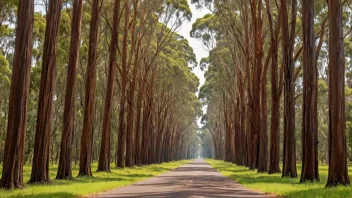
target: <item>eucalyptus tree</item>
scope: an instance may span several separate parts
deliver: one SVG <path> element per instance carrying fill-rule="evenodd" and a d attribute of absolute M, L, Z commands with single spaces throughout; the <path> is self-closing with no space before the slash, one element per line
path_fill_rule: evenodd
<path fill-rule="evenodd" d="M 83 4 L 83 0 L 74 0 L 73 5 L 72 13 L 71 30 L 71 34 L 70 53 L 68 65 L 66 87 L 65 107 L 64 114 L 64 123 L 61 141 L 60 153 L 60 157 L 56 179 L 68 179 L 72 178 L 72 142 L 74 133 L 75 125 L 75 114 L 76 106 L 75 108 L 76 100 L 76 89 L 77 68 L 79 56 L 80 41 L 81 33 L 82 14 Z"/>
<path fill-rule="evenodd" d="M 57 50 L 57 45 L 62 5 L 62 0 L 49 0 L 49 8 L 46 17 L 46 25 L 44 45 L 43 52 L 42 65 L 40 85 L 36 129 L 32 168 L 31 176 L 29 181 L 30 183 L 45 182 L 50 182 L 49 171 L 49 160 L 50 138 L 51 129 L 52 111 L 52 106 L 54 97 L 55 83 L 55 74 Z"/>
<path fill-rule="evenodd" d="M 302 154 L 303 152 L 302 161 L 301 182 L 305 182 L 307 180 L 313 181 L 315 180 L 319 181 L 318 164 L 318 127 L 317 102 L 318 92 L 317 88 L 318 84 L 317 66 L 315 64 L 315 58 L 316 54 L 314 34 L 314 0 L 310 0 L 302 2 L 302 12 L 303 34 L 303 111 L 302 134 Z"/>
<path fill-rule="evenodd" d="M 288 15 L 287 2 L 283 0 L 281 0 L 281 4 L 282 36 L 283 62 L 284 66 L 284 80 L 285 78 L 284 87 L 284 133 L 283 156 L 283 167 L 282 176 L 297 177 L 296 162 L 296 149 L 295 126 L 295 105 L 294 96 L 295 92 L 294 77 L 294 60 L 293 53 L 295 41 L 296 24 L 297 8 L 297 0 L 292 0 L 291 11 L 291 18 L 289 23 L 289 19 Z M 291 27 L 288 27 L 290 23 Z"/>
<path fill-rule="evenodd" d="M 327 186 L 346 185 L 350 184 L 348 173 L 347 162 L 346 145 L 345 122 L 345 66 L 344 49 L 343 34 L 342 17 L 343 9 L 341 0 L 334 1 L 332 0 L 328 0 L 328 7 L 329 41 L 329 62 L 328 66 L 329 70 L 329 152 L 328 162 L 329 166 Z"/>
<path fill-rule="evenodd" d="M 253 65 L 253 77 L 251 90 L 251 94 L 253 98 L 253 107 L 252 111 L 253 119 L 253 124 L 251 137 L 252 141 L 252 161 L 250 165 L 250 168 L 254 169 L 258 168 L 259 149 L 260 140 L 259 142 L 259 137 L 261 129 L 261 114 L 260 93 L 262 88 L 260 83 L 261 79 L 263 63 L 262 64 L 263 54 L 263 45 L 262 36 L 263 32 L 262 5 L 262 0 L 252 0 L 251 5 L 251 11 L 253 34 L 252 39 L 253 37 L 253 47 L 254 53 L 252 67 Z"/>
<path fill-rule="evenodd" d="M 88 63 L 85 86 L 84 112 L 84 115 L 82 131 L 80 149 L 80 166 L 78 176 L 92 176 L 91 167 L 92 158 L 93 136 L 93 129 L 95 109 L 95 99 L 97 67 L 98 56 L 97 51 L 99 31 L 100 7 L 100 0 L 93 0 L 92 9 L 91 19 L 90 23 L 89 44 L 88 59 Z"/>
<path fill-rule="evenodd" d="M 34 0 L 29 0 L 27 1 L 20 1 L 18 5 L 17 15 L 16 38 L 12 73 L 11 90 L 10 92 L 8 126 L 6 140 L 4 150 L 4 159 L 2 172 L 2 176 L 0 182 L 0 187 L 5 188 L 23 188 L 23 165 L 25 141 L 26 123 L 26 118 L 28 98 L 30 78 L 30 72 L 32 56 L 32 41 L 34 17 Z"/>
<path fill-rule="evenodd" d="M 113 97 L 115 76 L 117 64 L 116 65 L 117 60 L 116 59 L 118 44 L 119 29 L 120 15 L 121 0 L 115 0 L 114 4 L 113 17 L 113 23 L 111 31 L 111 38 L 109 52 L 109 65 L 108 78 L 106 90 L 105 104 L 104 109 L 104 114 L 102 131 L 101 142 L 100 154 L 99 156 L 98 171 L 103 171 L 110 172 L 111 146 L 111 122 L 112 108 L 113 102 L 112 104 Z"/>
<path fill-rule="evenodd" d="M 125 0 L 124 3 L 124 22 L 123 31 L 122 50 L 121 73 L 121 96 L 120 101 L 119 120 L 118 145 L 116 158 L 117 160 L 117 167 L 124 168 L 126 164 L 125 165 L 126 153 L 126 136 L 127 136 L 125 120 L 126 102 L 127 97 L 126 96 L 127 90 L 128 74 L 129 66 L 127 61 L 128 59 L 127 55 L 128 49 L 128 38 L 130 18 L 130 0 Z"/>
<path fill-rule="evenodd" d="M 274 30 L 274 24 L 272 12 L 271 2 L 270 0 L 266 0 L 266 7 L 268 19 L 270 33 L 271 47 L 272 52 L 271 53 L 271 96 L 272 94 L 271 102 L 272 100 L 271 107 L 271 117 L 270 124 L 271 128 L 270 143 L 270 155 L 268 171 L 269 174 L 277 173 L 281 172 L 280 169 L 280 130 L 279 132 L 280 126 L 280 96 L 278 82 L 278 50 L 279 46 L 278 45 L 279 35 L 281 24 L 279 21 L 280 10 L 277 19 L 276 24 Z"/>

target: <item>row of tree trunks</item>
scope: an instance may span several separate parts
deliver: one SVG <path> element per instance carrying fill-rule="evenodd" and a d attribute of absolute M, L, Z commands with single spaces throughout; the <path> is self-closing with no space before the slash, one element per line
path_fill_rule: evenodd
<path fill-rule="evenodd" d="M 148 53 L 149 49 L 155 47 L 151 44 L 154 34 L 149 31 L 161 24 L 150 20 L 150 15 L 156 10 L 147 2 L 143 4 L 137 0 L 124 0 L 124 18 L 122 48 L 121 61 L 121 89 L 117 166 L 121 167 L 156 163 L 186 158 L 194 155 L 195 149 L 186 145 L 185 131 L 193 123 L 183 122 L 174 116 L 178 102 L 170 96 L 175 95 L 173 87 L 166 87 L 165 92 L 161 92 L 155 86 L 162 87 L 161 77 L 157 62 L 157 57 L 164 45 L 171 39 L 177 39 L 165 26 L 160 33 L 155 54 Z M 29 183 L 50 182 L 49 173 L 49 161 L 55 162 L 60 161 L 56 179 L 72 179 L 72 144 L 75 139 L 76 156 L 80 155 L 78 176 L 92 176 L 91 165 L 93 155 L 97 156 L 98 151 L 93 149 L 93 136 L 95 116 L 95 97 L 97 77 L 97 68 L 100 19 L 100 11 L 103 1 L 97 0 L 92 1 L 89 41 L 87 72 L 85 86 L 85 96 L 81 101 L 84 113 L 82 129 L 75 129 L 75 113 L 77 68 L 81 39 L 81 32 L 82 16 L 84 0 L 73 0 L 70 49 L 68 64 L 63 129 L 60 147 L 60 156 L 58 151 L 49 160 L 49 153 L 54 151 L 54 144 L 50 145 L 50 140 L 54 138 L 59 124 L 55 122 L 51 128 L 55 83 L 56 57 L 59 33 L 59 27 L 63 0 L 49 0 L 46 15 L 46 27 L 43 54 L 40 89 L 32 171 Z M 6 188 L 19 188 L 23 187 L 24 144 L 27 101 L 29 89 L 32 52 L 32 43 L 34 12 L 34 4 L 33 0 L 19 1 L 17 19 L 16 40 L 9 113 L 8 130 L 5 146 L 4 167 L 0 186 Z M 113 21 L 109 53 L 106 98 L 104 108 L 98 171 L 110 172 L 111 152 L 111 122 L 115 75 L 118 63 L 118 41 L 121 11 L 121 0 L 116 0 L 114 4 Z M 82 130 L 80 149 L 78 149 L 78 138 L 73 138 L 75 130 Z M 133 10 L 133 18 L 129 13 Z M 150 38 L 144 40 L 145 35 Z"/>
<path fill-rule="evenodd" d="M 329 173 L 327 186 L 346 185 L 350 183 L 347 169 L 345 101 L 345 64 L 343 26 L 342 22 L 343 4 L 341 0 L 328 0 L 328 16 L 321 24 L 320 36 L 316 37 L 314 33 L 315 21 L 314 8 L 314 0 L 301 1 L 302 12 L 303 44 L 294 54 L 295 44 L 297 40 L 296 31 L 298 0 L 275 2 L 277 13 L 273 16 L 271 5 L 274 1 L 265 0 L 265 6 L 262 5 L 262 1 L 253 0 L 249 2 L 244 0 L 237 2 L 239 11 L 234 14 L 222 4 L 215 2 L 216 12 L 214 16 L 226 30 L 221 36 L 221 41 L 229 39 L 228 43 L 219 42 L 219 46 L 212 49 L 212 53 L 216 54 L 220 45 L 230 51 L 233 60 L 229 63 L 220 55 L 214 58 L 210 54 L 208 62 L 217 69 L 220 77 L 217 81 L 218 89 L 212 97 L 216 98 L 219 106 L 208 123 L 212 137 L 215 158 L 246 166 L 252 169 L 258 168 L 258 172 L 279 173 L 280 169 L 280 96 L 284 93 L 284 108 L 283 166 L 282 177 L 297 177 L 296 162 L 295 111 L 295 99 L 301 94 L 295 95 L 295 83 L 300 75 L 301 68 L 295 69 L 295 63 L 302 51 L 303 75 L 302 156 L 301 182 L 312 181 L 319 181 L 318 164 L 318 116 L 317 112 L 318 92 L 318 58 L 324 42 L 326 22 L 329 21 L 329 157 Z M 267 100 L 267 73 L 270 66 L 271 72 L 271 121 L 270 161 L 268 167 L 267 148 L 267 123 L 268 119 Z M 263 64 L 263 21 L 262 12 L 264 6 L 266 9 L 270 35 L 270 49 L 266 54 L 265 64 Z M 279 41 L 281 41 L 283 63 L 278 76 Z M 239 25 L 237 15 L 241 20 Z M 318 37 L 320 39 L 315 48 Z"/>

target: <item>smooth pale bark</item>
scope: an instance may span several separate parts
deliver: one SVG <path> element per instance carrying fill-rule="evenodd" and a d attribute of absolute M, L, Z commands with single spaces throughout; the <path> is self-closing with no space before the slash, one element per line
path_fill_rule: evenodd
<path fill-rule="evenodd" d="M 289 25 L 288 18 L 287 3 L 285 0 L 281 0 L 281 5 L 282 35 L 283 50 L 284 72 L 284 112 L 284 129 L 283 162 L 283 168 L 282 177 L 288 176 L 293 178 L 297 177 L 296 162 L 296 151 L 295 128 L 295 105 L 294 96 L 295 92 L 294 77 L 294 63 L 293 54 L 295 35 L 296 22 L 297 8 L 297 0 L 292 0 L 292 9 L 291 13 L 292 15 L 290 25 L 291 23 L 291 30 L 289 34 Z"/>
<path fill-rule="evenodd" d="M 96 80 L 96 76 L 97 60 L 98 56 L 97 52 L 99 29 L 99 24 L 100 0 L 93 0 L 92 11 L 92 15 L 90 23 L 89 49 L 88 56 L 87 79 L 86 78 L 85 91 L 84 114 L 82 136 L 81 135 L 80 156 L 80 163 L 79 172 L 78 176 L 92 176 L 91 167 L 92 156 L 93 136 L 93 128 L 95 108 L 95 102 Z"/>
<path fill-rule="evenodd" d="M 56 179 L 72 179 L 72 143 L 75 127 L 75 114 L 76 92 L 75 87 L 76 89 L 77 68 L 79 56 L 80 42 L 81 28 L 82 18 L 83 0 L 74 0 L 73 5 L 72 17 L 71 26 L 71 34 L 70 53 L 67 74 L 66 93 L 65 97 L 64 118 L 64 123 L 61 141 L 60 156 L 57 175 Z"/>
<path fill-rule="evenodd" d="M 52 110 L 53 101 L 55 86 L 55 73 L 56 67 L 57 45 L 59 30 L 59 25 L 61 14 L 62 0 L 49 0 L 49 7 L 46 18 L 46 27 L 43 54 L 41 77 L 38 106 L 37 123 L 36 127 L 35 142 L 31 176 L 29 183 L 50 182 L 49 171 L 49 160 L 50 138 L 51 132 Z"/>
<path fill-rule="evenodd" d="M 9 189 L 14 188 L 20 188 L 24 187 L 23 182 L 23 169 L 24 147 L 26 127 L 26 116 L 28 96 L 30 80 L 30 73 L 32 54 L 32 42 L 34 15 L 34 0 L 28 0 L 24 1 L 19 1 L 17 13 L 16 37 L 13 64 L 11 86 L 9 104 L 9 110 L 7 134 L 5 142 L 2 175 L 0 182 L 0 187 Z"/>
<path fill-rule="evenodd" d="M 347 154 L 345 127 L 345 70 L 344 47 L 343 36 L 342 13 L 343 12 L 342 7 L 341 0 L 328 0 L 329 44 L 329 63 L 328 67 L 329 71 L 329 155 L 328 164 L 329 162 L 328 180 L 326 186 L 348 185 L 350 183 L 348 175 Z"/>
<path fill-rule="evenodd" d="M 110 43 L 109 56 L 109 64 L 108 79 L 106 91 L 104 110 L 103 124 L 101 141 L 101 145 L 98 166 L 98 170 L 96 171 L 101 171 L 110 172 L 111 147 L 111 118 L 113 102 L 113 97 L 115 76 L 117 64 L 116 63 L 117 59 L 116 58 L 118 43 L 119 27 L 120 17 L 119 19 L 120 8 L 120 4 L 121 0 L 115 0 L 114 6 L 112 34 Z"/>
<path fill-rule="evenodd" d="M 315 49 L 314 26 L 314 0 L 307 0 L 302 2 L 302 13 L 303 35 L 303 110 L 302 133 L 302 166 L 301 177 L 300 182 L 311 181 L 319 181 L 318 164 L 318 132 L 317 99 L 318 95 L 317 90 L 317 68 L 315 64 L 315 59 L 316 53 Z"/>

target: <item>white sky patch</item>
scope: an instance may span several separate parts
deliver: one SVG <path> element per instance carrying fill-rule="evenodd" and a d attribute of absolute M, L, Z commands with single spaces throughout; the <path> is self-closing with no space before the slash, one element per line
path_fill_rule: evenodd
<path fill-rule="evenodd" d="M 192 29 L 192 25 L 196 20 L 197 18 L 201 18 L 205 15 L 209 13 L 211 13 L 206 9 L 196 9 L 195 4 L 190 4 L 190 6 L 192 13 L 192 19 L 190 22 L 186 21 L 182 26 L 178 32 L 178 33 L 184 37 L 188 40 L 189 44 L 193 49 L 197 59 L 198 63 L 200 63 L 201 58 L 208 57 L 209 53 L 204 49 L 202 43 L 198 40 L 190 37 L 190 32 Z M 204 72 L 200 70 L 200 69 L 199 65 L 197 67 L 193 69 L 193 71 L 197 76 L 200 80 L 200 85 L 203 85 L 205 81 L 204 74 Z"/>
<path fill-rule="evenodd" d="M 181 35 L 188 40 L 189 44 L 193 49 L 194 52 L 196 56 L 197 62 L 199 63 L 202 58 L 208 57 L 209 54 L 207 50 L 204 49 L 202 42 L 196 39 L 190 37 L 190 32 L 192 29 L 192 25 L 198 18 L 202 18 L 205 15 L 210 13 L 211 12 L 207 9 L 197 9 L 195 5 L 196 4 L 190 4 L 190 6 L 192 13 L 192 19 L 190 22 L 186 21 L 182 24 L 182 26 L 178 32 Z M 199 89 L 205 82 L 204 71 L 202 71 L 198 64 L 198 66 L 193 69 L 193 71 L 200 81 L 200 85 Z M 202 119 L 198 119 L 197 121 L 198 127 L 202 127 L 201 120 Z M 206 106 L 203 106 L 203 112 L 207 111 L 206 110 Z"/>

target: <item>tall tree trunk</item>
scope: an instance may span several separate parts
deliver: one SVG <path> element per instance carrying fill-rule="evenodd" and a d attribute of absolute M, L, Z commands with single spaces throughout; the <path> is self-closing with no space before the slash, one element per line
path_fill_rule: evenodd
<path fill-rule="evenodd" d="M 343 9 L 342 8 L 341 0 L 328 0 L 329 32 L 329 110 L 329 160 L 328 158 L 329 167 L 328 180 L 326 186 L 347 185 L 350 183 L 348 175 L 346 143 L 345 124 L 345 64 L 343 35 L 342 16 Z"/>
<path fill-rule="evenodd" d="M 140 79 L 138 91 L 137 96 L 137 109 L 136 128 L 135 147 L 135 164 L 137 165 L 141 165 L 141 147 L 142 143 L 141 138 L 141 123 L 142 105 L 142 98 L 144 90 L 144 84 L 142 79 Z"/>
<path fill-rule="evenodd" d="M 294 77 L 294 66 L 293 53 L 295 36 L 295 32 L 297 9 L 297 0 L 292 0 L 292 12 L 291 27 L 291 31 L 289 34 L 289 29 L 287 5 L 287 1 L 281 0 L 281 8 L 282 32 L 283 48 L 284 74 L 285 78 L 284 95 L 284 129 L 283 162 L 283 168 L 282 177 L 288 176 L 293 178 L 297 177 L 296 162 L 296 156 L 295 123 L 295 104 L 294 97 L 295 92 Z"/>
<path fill-rule="evenodd" d="M 62 135 L 60 152 L 60 156 L 57 175 L 55 179 L 72 179 L 72 144 L 73 136 L 75 128 L 74 124 L 75 120 L 75 113 L 76 93 L 75 86 L 76 88 L 77 67 L 79 56 L 80 42 L 81 28 L 82 16 L 83 0 L 74 0 L 73 7 L 73 15 L 71 25 L 71 34 L 70 53 L 68 67 L 66 89 L 65 103 L 64 116 L 64 125 Z"/>
<path fill-rule="evenodd" d="M 271 45 L 272 49 L 271 56 L 271 87 L 272 95 L 271 126 L 270 149 L 270 155 L 269 168 L 268 173 L 270 174 L 282 172 L 280 170 L 280 131 L 279 133 L 280 125 L 280 98 L 278 88 L 278 73 L 277 69 L 278 65 L 278 39 L 277 41 L 278 36 L 276 36 L 279 32 L 278 28 L 274 33 L 273 24 L 270 0 L 266 0 L 266 6 L 269 23 L 271 39 Z"/>
<path fill-rule="evenodd" d="M 94 121 L 95 99 L 96 83 L 96 79 L 97 57 L 98 59 L 97 50 L 98 45 L 99 25 L 99 15 L 100 9 L 99 0 L 93 0 L 92 11 L 92 15 L 90 23 L 89 47 L 88 58 L 87 77 L 85 87 L 85 94 L 84 113 L 83 126 L 81 138 L 80 153 L 80 165 L 79 172 L 78 176 L 92 176 L 91 168 L 93 140 L 93 134 L 94 126 L 93 128 Z"/>
<path fill-rule="evenodd" d="M 258 167 L 259 149 L 259 135 L 261 128 L 260 124 L 261 116 L 260 91 L 261 93 L 261 82 L 260 84 L 262 69 L 262 59 L 263 55 L 262 44 L 262 13 L 261 15 L 262 5 L 261 0 L 252 0 L 252 17 L 254 29 L 253 34 L 254 45 L 253 46 L 255 54 L 253 60 L 253 81 L 252 86 L 253 104 L 253 108 L 252 112 L 253 116 L 252 139 L 252 160 L 250 168 L 255 169 Z"/>
<path fill-rule="evenodd" d="M 315 180 L 319 181 L 318 164 L 318 138 L 317 101 L 317 68 L 315 64 L 315 59 L 316 53 L 315 49 L 314 26 L 314 0 L 307 0 L 302 2 L 302 12 L 303 34 L 303 110 L 302 133 L 302 167 L 300 183 L 309 180 L 313 182 Z"/>
<path fill-rule="evenodd" d="M 130 10 L 130 2 L 129 0 L 125 0 L 125 5 L 124 12 L 125 10 L 124 21 L 124 32 L 123 41 L 122 58 L 122 62 L 121 85 L 121 93 L 120 104 L 119 121 L 118 138 L 117 167 L 124 168 L 125 166 L 126 156 L 125 151 L 126 153 L 126 134 L 127 136 L 125 120 L 126 104 L 127 95 L 126 97 L 127 90 L 128 74 L 127 56 L 128 44 L 128 34 Z"/>
<path fill-rule="evenodd" d="M 268 139 L 267 132 L 268 128 L 267 124 L 268 122 L 267 101 L 267 73 L 268 65 L 265 65 L 264 70 L 263 68 L 263 73 L 261 81 L 261 127 L 259 136 L 260 138 L 259 145 L 260 145 L 259 149 L 258 168 L 258 172 L 267 172 L 268 170 Z"/>
<path fill-rule="evenodd" d="M 244 15 L 243 19 L 245 35 L 245 48 L 244 61 L 246 74 L 247 84 L 247 109 L 246 116 L 247 114 L 246 125 L 246 132 L 247 142 L 246 140 L 247 148 L 247 157 L 245 165 L 249 167 L 251 167 L 252 163 L 252 157 L 253 159 L 252 152 L 253 148 L 252 147 L 251 137 L 253 125 L 253 104 L 252 85 L 251 80 L 252 73 L 250 63 L 250 53 L 249 49 L 250 45 L 249 32 L 248 6 L 244 6 L 245 8 L 243 13 Z M 221 152 L 220 150 L 219 153 Z"/>
<path fill-rule="evenodd" d="M 257 115 L 259 118 L 258 129 L 258 150 L 257 164 L 258 172 L 265 172 L 268 170 L 267 147 L 268 140 L 267 139 L 267 89 L 267 74 L 268 62 L 263 66 L 263 25 L 262 6 L 262 2 L 261 0 L 257 2 L 257 10 L 255 22 L 256 30 L 255 42 L 256 48 L 256 67 L 258 68 L 255 74 L 256 81 L 257 87 L 255 92 L 256 92 L 258 100 L 257 109 L 259 116 Z"/>
<path fill-rule="evenodd" d="M 136 81 L 138 69 L 139 62 L 140 40 L 140 34 L 136 40 L 135 33 L 137 19 L 138 7 L 138 1 L 134 1 L 133 4 L 134 10 L 132 27 L 131 28 L 131 57 L 133 53 L 134 54 L 135 54 L 134 58 L 134 62 L 132 72 L 132 77 L 129 88 L 128 101 L 127 127 L 126 130 L 127 135 L 126 144 L 126 167 L 130 167 L 134 166 L 134 161 L 135 163 L 134 156 L 136 144 L 135 146 L 133 141 L 134 135 L 133 131 L 134 125 L 134 111 L 135 93 Z"/>
<path fill-rule="evenodd" d="M 114 6 L 112 34 L 110 43 L 109 56 L 109 67 L 108 80 L 107 84 L 105 101 L 104 112 L 103 123 L 100 152 L 98 166 L 98 171 L 110 172 L 111 147 L 111 118 L 113 102 L 114 83 L 115 79 L 116 67 L 117 67 L 116 62 L 116 56 L 118 44 L 118 36 L 120 17 L 119 19 L 120 8 L 120 4 L 121 0 L 115 0 Z"/>
<path fill-rule="evenodd" d="M 16 37 L 13 64 L 9 106 L 8 127 L 4 150 L 4 157 L 2 175 L 0 182 L 0 188 L 23 188 L 23 169 L 24 147 L 26 127 L 26 116 L 28 96 L 30 80 L 30 73 L 32 54 L 32 42 L 34 15 L 34 0 L 28 0 L 26 1 L 19 1 L 17 13 L 17 18 Z"/>
<path fill-rule="evenodd" d="M 240 161 L 239 165 L 244 166 L 246 162 L 247 155 L 248 149 L 247 151 L 246 136 L 246 110 L 245 103 L 246 105 L 245 99 L 245 95 L 242 93 L 242 100 L 241 107 L 242 105 L 242 110 L 240 118 L 240 140 L 237 142 L 240 142 L 240 156 Z M 243 92 L 244 92 L 243 87 L 241 92 Z"/>
<path fill-rule="evenodd" d="M 33 162 L 31 175 L 29 183 L 46 182 L 50 182 L 49 171 L 49 157 L 50 139 L 51 131 L 52 109 L 53 100 L 55 85 L 55 77 L 57 46 L 61 13 L 62 0 L 49 0 L 49 9 L 46 18 L 46 28 L 43 55 L 41 77 L 41 82 L 40 86 L 36 129 Z"/>

